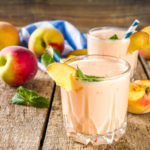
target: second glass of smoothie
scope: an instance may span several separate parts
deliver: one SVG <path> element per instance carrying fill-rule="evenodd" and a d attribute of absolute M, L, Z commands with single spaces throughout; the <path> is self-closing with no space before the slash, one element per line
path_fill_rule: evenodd
<path fill-rule="evenodd" d="M 131 68 L 130 81 L 134 80 L 134 75 L 136 70 L 138 55 L 138 51 L 136 51 L 131 54 L 127 52 L 129 44 L 130 44 L 130 39 L 122 39 L 126 33 L 127 29 L 128 28 L 114 27 L 97 27 L 99 28 L 94 28 L 89 31 L 88 36 L 88 54 L 94 54 L 109 55 L 121 58 L 125 60 L 130 64 Z M 117 35 L 119 39 L 117 40 L 110 40 L 109 38 L 113 36 L 115 34 Z"/>

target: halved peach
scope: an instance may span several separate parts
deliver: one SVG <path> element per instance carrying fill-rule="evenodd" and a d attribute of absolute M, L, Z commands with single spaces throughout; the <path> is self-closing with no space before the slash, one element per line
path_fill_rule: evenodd
<path fill-rule="evenodd" d="M 135 50 L 139 50 L 142 49 L 148 45 L 149 43 L 149 36 L 146 32 L 141 31 L 133 33 L 130 37 L 130 43 L 128 49 L 128 51 L 131 55 Z"/>
<path fill-rule="evenodd" d="M 87 49 L 82 49 L 78 50 L 75 50 L 68 53 L 67 56 L 68 57 L 71 55 L 79 56 L 82 55 L 87 55 Z"/>
<path fill-rule="evenodd" d="M 137 80 L 132 82 L 131 82 L 129 86 L 128 104 L 128 111 L 132 113 L 138 114 L 142 114 L 145 113 L 150 112 L 150 80 Z"/>
<path fill-rule="evenodd" d="M 64 63 L 53 63 L 49 65 L 46 70 L 47 70 L 47 71 L 50 76 L 56 83 L 58 85 L 62 87 L 68 91 L 72 90 L 73 86 L 72 85 L 72 81 L 73 77 L 78 77 L 78 73 L 76 69 L 71 66 L 68 65 Z"/>

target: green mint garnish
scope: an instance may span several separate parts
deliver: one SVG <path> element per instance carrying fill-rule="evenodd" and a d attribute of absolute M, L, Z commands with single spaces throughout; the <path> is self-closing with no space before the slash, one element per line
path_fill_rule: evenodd
<path fill-rule="evenodd" d="M 46 67 L 51 63 L 55 62 L 53 58 L 52 58 L 48 52 L 45 52 L 41 57 L 41 63 Z"/>
<path fill-rule="evenodd" d="M 38 96 L 38 93 L 36 91 L 28 90 L 25 89 L 21 86 L 20 86 L 15 93 L 12 99 L 11 100 L 12 103 L 15 104 L 21 105 L 25 105 L 29 102 L 32 106 L 40 108 L 48 107 L 50 103 L 49 100 L 42 96 Z"/>
<path fill-rule="evenodd" d="M 33 106 L 41 108 L 48 107 L 49 106 L 49 102 L 45 97 L 39 96 L 35 96 L 37 97 L 32 97 L 29 101 L 29 103 Z"/>
<path fill-rule="evenodd" d="M 119 39 L 117 35 L 115 33 L 113 36 L 108 39 L 110 39 L 114 40 Z"/>
<path fill-rule="evenodd" d="M 84 74 L 83 73 L 77 65 L 78 72 L 78 76 L 83 79 L 82 80 L 82 81 L 93 82 L 98 82 L 103 80 L 95 80 L 97 79 L 104 78 L 106 77 L 101 77 L 92 75 L 88 75 Z"/>

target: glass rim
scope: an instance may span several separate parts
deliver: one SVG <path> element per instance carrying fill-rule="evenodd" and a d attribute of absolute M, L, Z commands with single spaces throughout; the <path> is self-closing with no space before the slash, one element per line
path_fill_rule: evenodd
<path fill-rule="evenodd" d="M 120 31 L 127 31 L 128 29 L 129 28 L 121 27 L 116 27 L 110 26 L 106 26 L 104 27 L 97 27 L 93 28 L 88 31 L 87 36 L 89 36 L 89 37 L 98 41 L 105 42 L 111 42 L 109 41 L 113 42 L 111 41 L 115 42 L 128 41 L 129 39 L 130 38 L 125 39 L 121 39 L 113 40 L 109 39 L 105 40 L 100 39 L 97 37 L 91 35 L 92 30 L 93 31 L 104 30 L 108 30 L 109 28 L 112 29 L 110 28 Z"/>
<path fill-rule="evenodd" d="M 117 63 L 119 63 L 125 67 L 126 67 L 127 64 L 127 69 L 121 73 L 118 74 L 110 77 L 100 78 L 87 78 L 73 77 L 73 78 L 82 80 L 83 79 L 92 80 L 105 81 L 115 79 L 121 78 L 121 77 L 130 72 L 131 68 L 130 64 L 125 60 L 118 57 L 107 55 L 93 54 L 89 54 L 91 55 L 84 55 L 78 56 L 71 58 L 68 59 L 63 62 L 66 63 L 68 62 L 66 61 L 71 61 L 75 59 L 76 60 L 67 64 L 70 64 L 76 61 L 77 58 L 77 61 L 80 60 L 82 61 L 82 59 L 78 59 L 78 58 L 82 58 L 90 56 L 94 56 L 107 57 L 111 58 L 116 59 L 117 59 Z M 104 60 L 110 60 L 107 58 L 102 58 Z M 96 59 L 100 59 L 101 58 L 96 58 Z M 123 64 L 124 62 L 125 64 L 125 65 Z M 115 59 L 114 61 L 115 64 Z"/>

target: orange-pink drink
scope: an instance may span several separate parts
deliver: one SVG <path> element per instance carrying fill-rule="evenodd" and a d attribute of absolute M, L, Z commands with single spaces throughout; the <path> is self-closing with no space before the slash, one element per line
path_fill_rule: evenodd
<path fill-rule="evenodd" d="M 88 36 L 88 54 L 94 54 L 109 55 L 121 58 L 127 61 L 131 66 L 131 72 L 130 79 L 132 80 L 134 79 L 134 75 L 136 70 L 138 54 L 138 51 L 133 52 L 132 54 L 128 53 L 128 48 L 130 41 L 130 39 L 122 39 L 126 33 L 127 29 L 126 28 L 112 27 L 98 27 L 100 28 L 95 28 L 90 30 Z M 109 38 L 113 36 L 115 34 L 118 36 L 119 40 L 110 40 Z"/>
<path fill-rule="evenodd" d="M 114 140 L 118 140 L 119 137 L 125 132 L 126 124 L 126 120 L 128 101 L 128 95 L 130 75 L 130 65 L 125 61 L 121 59 L 115 57 L 94 55 L 92 56 L 82 56 L 71 59 L 71 63 L 67 62 L 68 63 L 75 68 L 79 67 L 85 75 L 93 75 L 102 77 L 106 78 L 86 79 L 82 79 L 75 76 L 72 80 L 72 86 L 73 86 L 72 90 L 68 92 L 62 88 L 61 89 L 62 102 L 64 119 L 64 124 L 67 130 L 67 134 L 73 138 L 73 140 L 86 144 L 90 142 L 94 145 L 105 144 L 110 143 Z"/>

